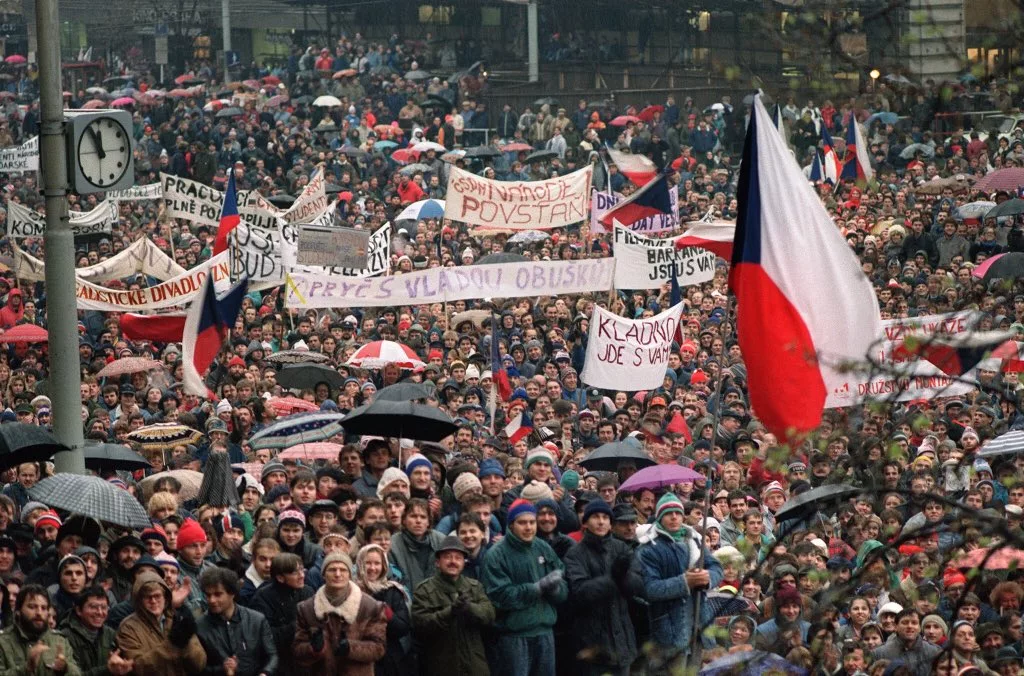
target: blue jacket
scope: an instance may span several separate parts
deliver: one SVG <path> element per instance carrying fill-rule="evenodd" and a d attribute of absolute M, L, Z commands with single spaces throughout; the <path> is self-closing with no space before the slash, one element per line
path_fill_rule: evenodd
<path fill-rule="evenodd" d="M 691 639 L 693 631 L 693 596 L 682 575 L 691 567 L 691 556 L 696 554 L 698 545 L 688 536 L 678 543 L 660 533 L 655 539 L 640 546 L 637 552 L 649 607 L 650 629 L 651 640 L 663 647 L 675 647 L 688 654 L 691 648 Z M 710 573 L 710 589 L 716 588 L 723 580 L 723 569 L 706 547 L 703 554 L 704 568 Z M 702 610 L 702 625 L 711 620 L 709 607 L 705 605 Z"/>

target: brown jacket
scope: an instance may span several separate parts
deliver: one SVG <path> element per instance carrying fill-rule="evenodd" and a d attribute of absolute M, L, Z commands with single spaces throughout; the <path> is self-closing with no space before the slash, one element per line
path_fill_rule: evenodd
<path fill-rule="evenodd" d="M 132 600 L 136 611 L 122 622 L 117 633 L 116 641 L 124 658 L 134 660 L 134 674 L 149 676 L 190 676 L 201 673 L 206 665 L 206 654 L 197 636 L 193 635 L 184 650 L 173 645 L 168 638 L 172 625 L 171 592 L 159 575 L 151 572 L 142 572 L 136 580 L 132 590 Z M 168 609 L 161 628 L 157 619 L 144 610 L 140 598 L 142 587 L 149 582 L 159 583 L 165 591 Z"/>
<path fill-rule="evenodd" d="M 293 648 L 294 657 L 297 663 L 310 668 L 309 675 L 314 676 L 373 676 L 375 662 L 385 654 L 387 622 L 384 605 L 361 591 L 357 585 L 350 582 L 348 598 L 339 606 L 332 606 L 327 599 L 325 588 L 321 587 L 313 597 L 299 604 L 297 610 L 297 625 Z M 349 651 L 346 657 L 335 657 L 334 649 L 343 636 L 349 640 Z M 317 652 L 311 644 L 311 638 L 318 630 L 324 633 L 323 649 Z"/>

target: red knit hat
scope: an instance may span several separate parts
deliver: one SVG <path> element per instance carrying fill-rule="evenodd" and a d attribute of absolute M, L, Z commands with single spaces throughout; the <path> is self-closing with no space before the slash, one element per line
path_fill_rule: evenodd
<path fill-rule="evenodd" d="M 176 543 L 178 551 L 196 543 L 207 543 L 207 536 L 201 525 L 193 519 L 186 519 L 180 527 Z"/>
<path fill-rule="evenodd" d="M 42 526 L 51 525 L 58 529 L 62 526 L 62 522 L 60 518 L 54 510 L 50 510 L 43 513 L 37 520 L 34 527 L 35 531 L 38 531 Z"/>

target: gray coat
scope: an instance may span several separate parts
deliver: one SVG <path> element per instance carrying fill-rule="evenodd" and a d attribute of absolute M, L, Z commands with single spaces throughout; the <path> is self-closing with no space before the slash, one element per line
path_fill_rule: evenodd
<path fill-rule="evenodd" d="M 926 641 L 919 635 L 912 645 L 907 647 L 897 634 L 892 634 L 887 642 L 873 651 L 873 659 L 900 660 L 916 676 L 928 676 L 931 672 L 931 662 L 943 649 Z"/>

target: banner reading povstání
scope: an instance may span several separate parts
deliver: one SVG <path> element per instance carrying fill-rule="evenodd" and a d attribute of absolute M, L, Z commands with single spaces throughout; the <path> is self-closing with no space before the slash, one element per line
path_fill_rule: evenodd
<path fill-rule="evenodd" d="M 445 217 L 479 226 L 517 230 L 537 229 L 542 230 L 566 226 L 588 219 L 592 167 L 588 166 L 566 175 L 541 181 L 498 181 L 490 180 L 452 166 L 445 199 Z"/>

